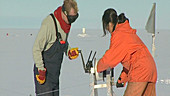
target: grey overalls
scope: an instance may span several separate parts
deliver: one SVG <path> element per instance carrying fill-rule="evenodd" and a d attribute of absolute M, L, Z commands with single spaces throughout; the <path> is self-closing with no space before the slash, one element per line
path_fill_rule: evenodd
<path fill-rule="evenodd" d="M 38 70 L 35 66 L 35 63 L 34 66 L 34 77 L 36 88 L 35 87 L 37 96 L 59 96 L 59 79 L 61 66 L 63 58 L 64 51 L 65 52 L 66 52 L 68 48 L 68 42 L 67 42 L 64 44 L 60 44 L 59 39 L 58 41 L 58 37 L 57 39 L 53 45 L 46 51 L 44 51 L 42 52 L 43 60 L 44 65 L 47 70 L 46 77 L 46 82 L 42 85 L 40 85 L 37 81 L 35 76 L 36 76 L 37 73 L 38 75 Z"/>

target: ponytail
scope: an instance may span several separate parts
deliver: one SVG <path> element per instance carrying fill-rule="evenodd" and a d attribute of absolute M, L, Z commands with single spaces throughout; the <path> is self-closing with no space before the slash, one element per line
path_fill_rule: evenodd
<path fill-rule="evenodd" d="M 118 24 L 124 23 L 127 19 L 129 21 L 127 17 L 126 19 L 126 17 L 124 13 L 121 13 L 118 17 Z"/>

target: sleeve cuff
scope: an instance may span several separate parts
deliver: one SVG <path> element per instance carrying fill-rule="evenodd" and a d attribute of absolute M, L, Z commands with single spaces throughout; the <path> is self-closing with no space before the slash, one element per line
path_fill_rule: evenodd
<path fill-rule="evenodd" d="M 45 70 L 44 65 L 45 64 L 36 64 L 36 66 L 38 69 L 39 70 Z"/>

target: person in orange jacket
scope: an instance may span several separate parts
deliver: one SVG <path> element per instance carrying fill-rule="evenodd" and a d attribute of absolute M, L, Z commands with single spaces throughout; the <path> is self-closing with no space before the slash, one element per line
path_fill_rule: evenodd
<path fill-rule="evenodd" d="M 120 76 L 121 80 L 118 80 L 119 83 L 125 82 L 129 82 L 128 83 L 127 87 L 124 93 L 124 96 L 156 96 L 156 89 L 155 87 L 157 79 L 157 72 L 156 65 L 152 56 L 147 48 L 140 38 L 136 35 L 136 30 L 131 28 L 128 18 L 126 18 L 124 13 L 122 13 L 118 16 L 117 17 L 117 13 L 114 9 L 110 8 L 106 10 L 105 10 L 104 14 L 102 18 L 104 35 L 105 37 L 107 30 L 111 35 L 110 44 L 110 48 L 106 51 L 104 55 L 99 61 L 97 67 L 97 72 L 101 72 L 109 68 L 113 68 L 120 63 L 124 66 L 123 67 L 122 73 Z"/>

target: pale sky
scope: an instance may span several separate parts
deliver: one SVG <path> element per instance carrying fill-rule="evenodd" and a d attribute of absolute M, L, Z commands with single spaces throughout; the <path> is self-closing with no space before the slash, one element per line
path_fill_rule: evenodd
<path fill-rule="evenodd" d="M 152 6 L 155 1 L 156 5 L 156 28 L 159 29 L 170 29 L 170 4 L 170 0 L 77 0 L 79 11 L 79 17 L 76 22 L 72 24 L 72 28 L 82 28 L 84 27 L 88 29 L 88 28 L 95 29 L 101 29 L 102 27 L 101 19 L 104 12 L 107 8 L 114 8 L 117 12 L 118 14 L 123 13 L 130 19 L 130 23 L 133 28 L 137 28 L 144 29 L 146 23 L 150 13 Z M 40 28 L 42 20 L 49 14 L 54 11 L 57 7 L 62 5 L 63 1 L 64 0 L 0 0 L 0 28 Z"/>

